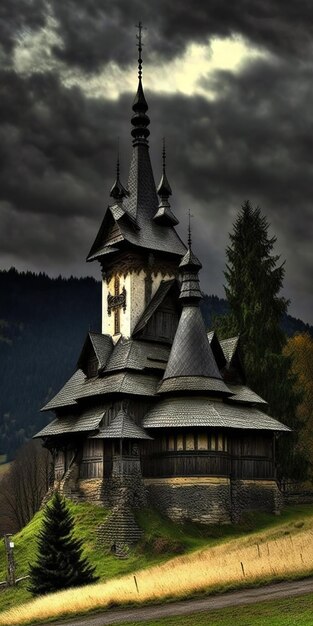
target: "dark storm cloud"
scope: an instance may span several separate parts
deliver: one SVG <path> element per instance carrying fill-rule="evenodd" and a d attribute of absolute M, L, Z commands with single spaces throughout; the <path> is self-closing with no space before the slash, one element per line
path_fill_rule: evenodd
<path fill-rule="evenodd" d="M 148 30 L 149 45 L 145 47 L 144 56 L 148 60 L 151 52 L 157 53 L 163 57 L 172 57 L 183 52 L 189 42 L 204 42 L 210 36 L 228 37 L 234 34 L 241 34 L 253 43 L 268 48 L 277 53 L 292 56 L 305 56 L 308 47 L 311 43 L 313 32 L 313 5 L 305 0 L 283 3 L 277 0 L 240 0 L 231 3 L 227 0 L 183 0 L 157 0 L 147 1 L 139 0 L 123 0 L 109 1 L 87 0 L 82 4 L 72 1 L 61 2 L 54 0 L 53 5 L 63 45 L 54 47 L 55 53 L 68 63 L 82 67 L 88 70 L 110 60 L 114 60 L 121 64 L 129 63 L 129 55 L 134 46 L 134 25 L 140 18 Z"/>
<path fill-rule="evenodd" d="M 7 52 L 12 52 L 17 38 L 24 31 L 35 30 L 43 26 L 45 22 L 45 16 L 46 2 L 43 0 L 2 0 L 0 4 L 0 13 L 1 35 L 0 42 Z"/>
<path fill-rule="evenodd" d="M 222 270 L 225 265 L 225 245 L 236 214 L 244 200 L 250 199 L 254 206 L 259 205 L 271 224 L 270 233 L 278 235 L 276 250 L 286 261 L 286 280 L 287 295 L 293 299 L 292 311 L 312 322 L 312 275 L 313 255 L 312 248 L 313 226 L 312 195 L 313 165 L 312 159 L 313 145 L 312 118 L 313 90 L 310 64 L 296 63 L 291 68 L 285 60 L 274 64 L 264 61 L 255 61 L 237 75 L 219 71 L 214 78 L 214 88 L 219 95 L 215 101 L 209 102 L 202 98 L 180 97 L 154 100 L 158 126 L 168 139 L 170 158 L 169 166 L 174 175 L 170 178 L 173 188 L 179 190 L 179 203 L 173 199 L 174 207 L 183 219 L 188 208 L 196 207 L 194 224 L 195 238 L 199 246 L 198 251 L 207 270 L 203 278 L 205 289 L 211 291 L 223 282 Z"/>
<path fill-rule="evenodd" d="M 116 153 L 116 139 L 119 119 L 116 103 L 87 99 L 78 88 L 66 89 L 55 75 L 36 74 L 25 79 L 12 72 L 5 72 L 0 77 L 0 165 L 0 178 L 1 198 L 23 212 L 59 215 L 91 215 L 103 208 L 104 196 L 104 180 L 107 175 L 111 181 L 114 175 L 114 165 L 112 161 Z M 121 131 L 126 120 L 120 125 Z"/>
<path fill-rule="evenodd" d="M 63 45 L 53 53 L 67 64 L 95 71 L 101 63 L 113 60 L 126 65 L 134 55 L 134 25 L 140 17 L 147 26 L 145 58 L 156 53 L 169 57 L 182 52 L 190 41 L 204 41 L 210 34 L 224 36 L 238 33 L 276 53 L 275 59 L 253 60 L 238 73 L 216 72 L 204 86 L 218 94 L 213 102 L 197 96 L 147 94 L 151 119 L 151 148 L 157 180 L 160 172 L 161 136 L 167 136 L 169 177 L 173 188 L 173 209 L 182 222 L 180 231 L 183 236 L 188 208 L 194 213 L 194 238 L 196 250 L 203 262 L 202 284 L 205 290 L 223 295 L 222 285 L 227 237 L 238 209 L 246 198 L 259 205 L 272 224 L 272 233 L 278 236 L 277 250 L 286 260 L 287 297 L 291 296 L 298 307 L 292 311 L 312 323 L 310 304 L 312 260 L 312 211 L 311 197 L 313 133 L 311 116 L 313 97 L 310 44 L 313 4 L 301 2 L 284 4 L 269 2 L 192 2 L 125 3 L 121 0 L 112 3 L 87 0 L 83 3 L 53 2 Z M 55 273 L 89 273 L 94 270 L 84 260 L 102 219 L 115 170 L 116 136 L 120 135 L 123 182 L 126 183 L 130 141 L 131 93 L 115 101 L 88 98 L 78 87 L 67 89 L 52 72 L 23 77 L 6 70 L 0 76 L 0 212 L 1 216 L 0 245 L 3 263 Z M 23 29 L 36 29 L 42 25 L 43 6 L 39 1 L 11 3 L 5 0 L 0 9 L 7 18 L 2 39 L 7 51 L 12 51 L 12 42 L 22 36 Z"/>
<path fill-rule="evenodd" d="M 81 3 L 73 0 L 49 0 L 2 0 L 0 9 L 1 33 L 1 42 L 7 50 L 12 50 L 16 38 L 22 37 L 24 33 L 42 27 L 49 7 L 57 21 L 57 29 L 61 37 L 61 44 L 54 47 L 54 54 L 68 64 L 90 71 L 111 60 L 123 65 L 129 63 L 130 53 L 134 48 L 134 25 L 141 19 L 149 32 L 143 38 L 150 44 L 145 47 L 144 55 L 146 60 L 153 54 L 171 58 L 184 51 L 189 42 L 203 42 L 212 36 L 228 37 L 234 35 L 242 35 L 256 45 L 260 45 L 281 55 L 305 57 L 311 44 L 313 32 L 313 4 L 304 0 L 282 3 L 278 0 L 238 0 L 234 3 L 227 0 L 170 0 L 144 0 L 102 0 L 85 0 Z"/>

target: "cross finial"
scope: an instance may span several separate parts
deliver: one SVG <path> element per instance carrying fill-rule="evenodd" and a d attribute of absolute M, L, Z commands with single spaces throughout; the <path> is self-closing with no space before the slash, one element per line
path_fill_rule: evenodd
<path fill-rule="evenodd" d="M 136 40 L 137 38 L 138 43 L 136 44 L 138 48 L 138 77 L 140 81 L 142 77 L 142 58 L 141 56 L 143 44 L 142 41 L 142 32 L 144 29 L 140 20 L 139 22 L 136 26 L 137 29 L 138 27 L 138 35 L 136 35 Z"/>
<path fill-rule="evenodd" d="M 191 234 L 191 218 L 192 216 L 189 208 L 188 213 L 188 246 L 190 250 L 191 248 L 192 241 Z"/>

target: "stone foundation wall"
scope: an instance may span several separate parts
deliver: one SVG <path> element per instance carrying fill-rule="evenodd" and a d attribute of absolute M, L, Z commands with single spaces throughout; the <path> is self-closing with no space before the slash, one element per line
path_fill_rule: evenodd
<path fill-rule="evenodd" d="M 79 499 L 83 501 L 87 501 L 97 505 L 103 506 L 104 492 L 104 482 L 102 478 L 89 478 L 87 479 L 79 479 L 76 484 L 76 491 L 79 495 Z"/>
<path fill-rule="evenodd" d="M 240 480 L 232 481 L 228 478 L 210 477 L 192 477 L 188 478 L 176 477 L 174 478 L 152 479 L 145 479 L 145 484 L 147 491 L 150 505 L 157 508 L 175 522 L 182 522 L 189 520 L 203 524 L 212 524 L 238 522 L 245 511 L 260 510 L 280 514 L 283 504 L 283 497 L 275 481 L 257 480 Z"/>
<path fill-rule="evenodd" d="M 187 520 L 204 524 L 230 523 L 231 519 L 231 512 L 230 481 L 228 478 L 210 477 L 191 477 L 187 478 L 179 477 L 174 478 L 152 479 L 145 479 L 144 482 L 147 490 L 150 505 L 157 508 L 175 522 L 183 522 Z"/>
<path fill-rule="evenodd" d="M 245 511 L 258 510 L 279 514 L 283 506 L 283 497 L 275 481 L 271 480 L 232 480 L 231 485 L 232 513 L 232 522 L 238 522 Z"/>
<path fill-rule="evenodd" d="M 145 487 L 140 472 L 128 475 L 124 475 L 122 479 L 117 476 L 113 476 L 105 481 L 103 489 L 103 505 L 109 508 L 111 508 L 117 504 L 121 499 L 120 495 L 121 489 L 124 496 L 125 503 L 127 501 L 128 506 L 134 509 L 142 508 L 147 506 L 147 496 Z"/>

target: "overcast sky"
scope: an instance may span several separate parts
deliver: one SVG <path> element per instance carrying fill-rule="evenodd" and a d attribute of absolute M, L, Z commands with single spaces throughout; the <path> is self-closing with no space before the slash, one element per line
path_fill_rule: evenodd
<path fill-rule="evenodd" d="M 141 19 L 147 29 L 144 33 L 144 87 L 149 106 L 151 156 L 157 183 L 161 172 L 161 137 L 167 137 L 167 172 L 173 190 L 172 209 L 180 220 L 179 232 L 185 238 L 189 208 L 193 216 L 193 246 L 203 265 L 201 278 L 204 291 L 224 296 L 225 247 L 238 210 L 246 199 L 259 206 L 270 223 L 270 234 L 277 237 L 275 252 L 286 262 L 284 295 L 291 299 L 290 313 L 312 324 L 313 199 L 313 5 L 310 0 L 282 3 L 277 0 L 170 0 L 50 0 L 0 0 L 0 60 L 1 64 L 0 123 L 0 268 L 45 271 L 49 274 L 100 275 L 98 264 L 86 264 L 85 259 L 99 226 L 109 199 L 108 193 L 114 178 L 117 138 L 120 137 L 122 180 L 126 184 L 131 147 L 130 124 L 132 99 L 137 87 L 135 24 Z"/>

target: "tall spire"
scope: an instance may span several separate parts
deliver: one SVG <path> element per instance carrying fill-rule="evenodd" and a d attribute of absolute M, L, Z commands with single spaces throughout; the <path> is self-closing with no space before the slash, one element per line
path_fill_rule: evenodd
<path fill-rule="evenodd" d="M 154 220 L 158 223 L 165 225 L 172 226 L 178 224 L 178 221 L 170 209 L 169 196 L 172 195 L 172 191 L 166 175 L 166 153 L 165 138 L 163 138 L 162 161 L 162 175 L 161 180 L 157 189 L 157 192 L 160 198 L 159 207 L 157 212 L 154 217 Z"/>
<path fill-rule="evenodd" d="M 191 214 L 190 209 L 189 207 L 188 214 L 188 247 L 191 251 L 192 238 L 191 237 Z"/>
<path fill-rule="evenodd" d="M 143 27 L 140 21 L 137 26 L 139 33 L 136 37 L 138 41 L 137 45 L 138 49 L 138 87 L 132 108 L 134 112 L 131 121 L 133 128 L 131 133 L 134 138 L 134 145 L 139 142 L 142 143 L 147 143 L 147 138 L 150 133 L 148 127 L 150 123 L 150 119 L 146 114 L 148 107 L 144 94 L 142 83 L 142 49 L 143 45 L 142 40 L 142 33 Z"/>
<path fill-rule="evenodd" d="M 120 180 L 120 169 L 119 148 L 119 137 L 118 140 L 117 160 L 116 165 L 116 178 L 110 191 L 110 196 L 114 198 L 117 202 L 121 201 L 127 194 L 127 192 Z"/>

